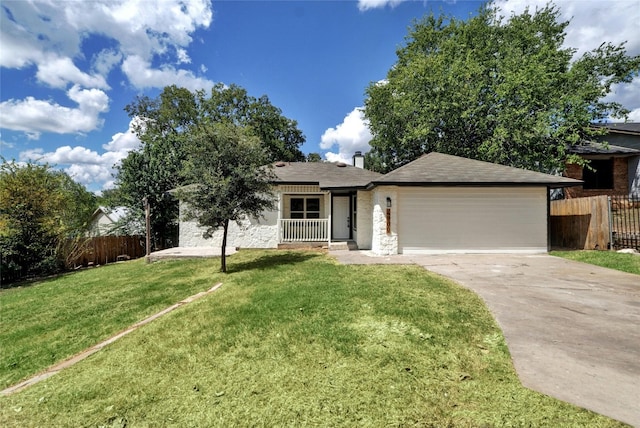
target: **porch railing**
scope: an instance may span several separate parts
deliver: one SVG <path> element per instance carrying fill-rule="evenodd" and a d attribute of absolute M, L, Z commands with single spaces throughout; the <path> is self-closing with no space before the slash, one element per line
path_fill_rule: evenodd
<path fill-rule="evenodd" d="M 328 219 L 280 219 L 280 242 L 313 242 L 328 241 L 328 227 L 329 223 Z"/>

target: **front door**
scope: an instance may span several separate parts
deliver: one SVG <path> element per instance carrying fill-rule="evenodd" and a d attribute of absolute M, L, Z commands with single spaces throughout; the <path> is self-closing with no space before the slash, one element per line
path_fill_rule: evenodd
<path fill-rule="evenodd" d="M 350 196 L 335 196 L 332 200 L 332 239 L 337 240 L 350 238 Z"/>

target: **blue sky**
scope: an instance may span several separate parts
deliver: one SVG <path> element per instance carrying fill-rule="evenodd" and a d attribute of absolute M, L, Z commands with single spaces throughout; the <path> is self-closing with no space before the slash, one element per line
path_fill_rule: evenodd
<path fill-rule="evenodd" d="M 395 50 L 403 44 L 412 22 L 430 12 L 451 14 L 464 19 L 479 10 L 480 1 L 415 1 L 393 0 L 327 1 L 222 1 L 194 0 L 54 1 L 2 0 L 0 14 L 0 155 L 7 159 L 46 161 L 64 170 L 94 192 L 113 186 L 113 166 L 140 143 L 129 130 L 130 119 L 122 109 L 139 95 L 156 96 L 164 85 L 174 84 L 192 89 L 209 88 L 215 83 L 238 84 L 256 98 L 264 94 L 291 119 L 296 119 L 308 142 L 301 148 L 305 153 L 318 152 L 327 160 L 349 159 L 355 150 L 367 151 L 370 135 L 360 110 L 368 83 L 382 80 L 396 59 Z M 606 41 L 617 43 L 627 40 L 627 52 L 640 55 L 640 0 L 593 1 L 585 0 L 564 0 L 557 3 L 564 19 L 573 19 L 567 33 L 567 45 L 584 52 Z M 632 110 L 631 120 L 640 121 L 640 82 L 616 88 L 612 97 Z M 522 11 L 525 6 L 545 5 L 546 0 L 499 0 L 495 2 L 506 15 Z"/>

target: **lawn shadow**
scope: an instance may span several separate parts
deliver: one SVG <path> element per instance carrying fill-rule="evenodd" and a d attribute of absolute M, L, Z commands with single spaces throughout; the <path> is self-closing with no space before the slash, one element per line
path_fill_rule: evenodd
<path fill-rule="evenodd" d="M 35 276 L 24 278 L 20 278 L 13 281 L 4 281 L 0 282 L 0 290 L 7 290 L 17 288 L 25 288 L 50 282 L 62 277 L 75 274 L 78 271 L 62 271 L 64 272 L 55 273 L 47 275 L 39 276 Z"/>
<path fill-rule="evenodd" d="M 234 263 L 233 259 L 228 259 L 227 272 L 228 274 L 251 270 L 264 270 L 273 269 L 279 266 L 297 264 L 316 257 L 318 257 L 323 253 L 311 251 L 292 251 L 274 250 L 272 252 L 251 260 L 250 261 Z"/>

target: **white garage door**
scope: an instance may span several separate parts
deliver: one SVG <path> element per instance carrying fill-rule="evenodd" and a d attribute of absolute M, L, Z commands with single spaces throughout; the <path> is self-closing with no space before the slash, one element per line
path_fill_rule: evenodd
<path fill-rule="evenodd" d="M 441 188 L 419 188 L 402 188 L 398 194 L 398 236 L 399 252 L 404 254 L 419 253 L 480 253 L 517 252 L 534 253 L 547 251 L 547 204 L 546 189 L 542 187 L 506 188 L 457 187 Z"/>

